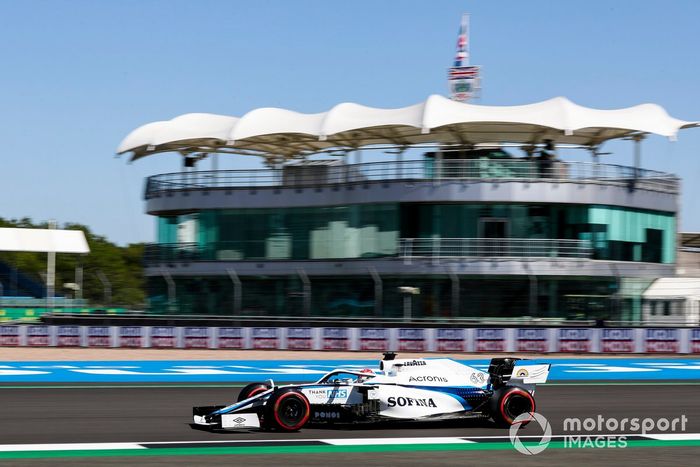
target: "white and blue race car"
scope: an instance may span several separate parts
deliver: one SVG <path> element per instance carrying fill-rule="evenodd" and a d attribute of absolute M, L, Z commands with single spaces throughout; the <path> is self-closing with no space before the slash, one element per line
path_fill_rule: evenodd
<path fill-rule="evenodd" d="M 346 369 L 333 370 L 314 383 L 277 386 L 272 382 L 250 384 L 242 389 L 236 403 L 226 406 L 194 407 L 192 428 L 215 430 L 259 428 L 286 431 L 296 431 L 308 424 L 349 423 L 388 421 L 431 421 L 477 417 L 490 418 L 500 425 L 509 426 L 520 414 L 535 412 L 534 385 L 546 382 L 550 364 L 531 364 L 517 358 L 492 358 L 487 373 L 447 358 L 422 359 L 396 359 L 396 354 L 388 351 L 380 362 L 379 371 Z"/>

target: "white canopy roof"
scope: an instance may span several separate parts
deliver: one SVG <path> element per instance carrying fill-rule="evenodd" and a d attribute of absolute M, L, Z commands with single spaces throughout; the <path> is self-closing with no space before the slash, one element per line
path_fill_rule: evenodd
<path fill-rule="evenodd" d="M 663 108 L 652 103 L 614 110 L 602 110 L 582 107 L 561 96 L 538 103 L 518 106 L 483 106 L 457 102 L 438 95 L 432 95 L 425 101 L 412 106 L 395 109 L 379 109 L 352 103 L 342 103 L 323 113 L 305 114 L 278 108 L 261 108 L 250 111 L 241 118 L 203 113 L 184 114 L 168 121 L 153 122 L 135 129 L 122 141 L 117 150 L 119 154 L 132 152 L 132 161 L 154 153 L 171 151 L 190 152 L 228 152 L 287 158 L 330 149 L 347 149 L 379 144 L 408 145 L 426 143 L 466 145 L 484 143 L 538 143 L 547 138 L 559 143 L 594 145 L 609 139 L 625 137 L 637 133 L 650 133 L 675 138 L 679 129 L 698 126 L 698 122 L 683 121 L 669 116 Z"/>
<path fill-rule="evenodd" d="M 89 253 L 90 250 L 83 232 L 79 230 L 35 229 L 21 228 L 0 228 L 0 251 L 31 252 L 83 253 Z"/>
<path fill-rule="evenodd" d="M 700 278 L 672 277 L 667 278 L 660 278 L 654 281 L 643 294 L 644 299 L 667 299 L 691 297 L 700 297 Z"/>

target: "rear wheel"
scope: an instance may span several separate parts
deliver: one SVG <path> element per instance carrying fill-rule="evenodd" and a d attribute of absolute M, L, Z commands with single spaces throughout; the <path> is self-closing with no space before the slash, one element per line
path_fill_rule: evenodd
<path fill-rule="evenodd" d="M 263 421 L 267 427 L 274 428 L 284 431 L 296 431 L 300 429 L 308 422 L 310 415 L 310 405 L 308 400 L 305 395 L 293 389 L 285 389 L 272 394 L 265 405 Z"/>
<path fill-rule="evenodd" d="M 530 392 L 520 387 L 514 386 L 506 386 L 495 391 L 490 401 L 490 413 L 495 422 L 506 427 L 512 425 L 515 419 L 522 414 L 530 414 L 534 413 L 536 408 L 534 399 Z M 522 422 L 523 427 L 533 418 L 530 415 L 529 419 Z"/>
<path fill-rule="evenodd" d="M 251 383 L 244 387 L 239 393 L 237 400 L 239 402 L 254 396 L 262 392 L 266 391 L 270 389 L 270 385 L 266 383 Z"/>

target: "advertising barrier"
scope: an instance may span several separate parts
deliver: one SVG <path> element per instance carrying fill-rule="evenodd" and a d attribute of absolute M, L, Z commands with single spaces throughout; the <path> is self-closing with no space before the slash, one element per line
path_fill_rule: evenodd
<path fill-rule="evenodd" d="M 548 353 L 553 352 L 587 354 L 633 353 L 700 354 L 700 328 L 392 328 L 290 327 L 286 328 L 268 327 L 201 327 L 147 326 L 1 325 L 0 330 L 0 346 L 57 347 L 113 347 L 132 348 L 239 349 L 341 351 L 455 352 L 506 353 L 518 355 L 524 353 Z"/>
<path fill-rule="evenodd" d="M 350 328 L 322 328 L 322 341 L 321 348 L 324 350 L 335 350 L 339 351 L 348 350 L 352 350 L 350 344 Z"/>
<path fill-rule="evenodd" d="M 436 330 L 436 346 L 435 350 L 439 352 L 463 352 L 467 350 L 466 345 L 467 345 L 466 338 L 466 330 L 458 328 L 441 328 Z"/>
<path fill-rule="evenodd" d="M 414 351 L 418 352 L 427 350 L 427 346 L 426 329 L 418 328 L 408 328 L 406 329 L 398 329 L 397 335 L 398 347 L 398 351 Z"/>
<path fill-rule="evenodd" d="M 217 334 L 217 343 L 216 347 L 222 349 L 242 349 L 247 348 L 245 340 L 244 328 L 236 327 L 223 327 L 221 328 L 216 328 Z"/>
<path fill-rule="evenodd" d="M 549 329 L 541 328 L 518 328 L 516 331 L 516 351 L 521 352 L 532 352 L 543 353 L 549 351 Z"/>
<path fill-rule="evenodd" d="M 112 347 L 112 327 L 106 326 L 89 326 L 87 329 L 87 347 Z"/>
<path fill-rule="evenodd" d="M 125 326 L 119 328 L 119 343 L 118 347 L 137 348 L 146 347 L 144 339 L 145 332 L 143 327 L 139 326 Z"/>
<path fill-rule="evenodd" d="M 281 328 L 266 327 L 264 328 L 252 328 L 252 342 L 251 349 L 281 349 L 281 341 L 280 337 L 281 333 Z"/>
<path fill-rule="evenodd" d="M 645 329 L 644 352 L 647 353 L 678 353 L 680 349 L 679 329 L 665 328 L 663 329 Z"/>
<path fill-rule="evenodd" d="M 210 332 L 211 328 L 205 327 L 185 327 L 183 333 L 184 348 L 191 348 L 202 349 L 209 348 Z"/>
<path fill-rule="evenodd" d="M 475 346 L 474 351 L 479 352 L 504 352 L 507 350 L 506 345 L 506 329 L 498 328 L 492 328 L 488 329 L 476 329 Z"/>
<path fill-rule="evenodd" d="M 689 352 L 695 354 L 700 353 L 700 329 L 696 328 L 697 329 L 691 329 L 690 338 L 690 348 Z"/>
<path fill-rule="evenodd" d="M 390 330 L 386 328 L 359 328 L 359 350 L 366 351 L 377 351 L 379 352 L 388 351 L 390 347 Z"/>
<path fill-rule="evenodd" d="M 43 325 L 29 325 L 27 329 L 26 345 L 32 347 L 45 347 L 50 346 L 51 342 L 50 335 L 50 330 L 49 326 Z"/>
<path fill-rule="evenodd" d="M 636 330 L 629 328 L 612 328 L 610 329 L 601 329 L 600 346 L 601 353 L 632 353 L 636 351 Z"/>
<path fill-rule="evenodd" d="M 287 344 L 286 348 L 289 350 L 314 350 L 313 333 L 313 328 L 307 327 L 294 327 L 292 328 L 287 328 L 286 340 Z"/>
<path fill-rule="evenodd" d="M 557 342 L 557 352 L 590 353 L 593 349 L 593 335 L 594 329 L 586 328 L 562 328 L 557 330 L 558 337 Z"/>
<path fill-rule="evenodd" d="M 5 326 L 0 326 L 0 346 L 20 346 L 20 331 L 21 327 L 13 325 L 9 325 Z"/>
<path fill-rule="evenodd" d="M 58 326 L 56 330 L 56 346 L 61 347 L 78 347 L 82 345 L 81 338 L 81 326 Z"/>
<path fill-rule="evenodd" d="M 154 348 L 173 348 L 177 347 L 176 330 L 177 328 L 170 326 L 156 326 L 150 328 L 150 346 Z"/>

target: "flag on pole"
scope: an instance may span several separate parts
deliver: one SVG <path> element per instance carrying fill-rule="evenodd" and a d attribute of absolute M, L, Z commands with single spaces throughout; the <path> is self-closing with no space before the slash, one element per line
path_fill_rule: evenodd
<path fill-rule="evenodd" d="M 450 88 L 451 98 L 454 100 L 464 102 L 477 95 L 480 89 L 479 66 L 473 66 L 469 65 L 469 40 L 468 36 L 469 16 L 464 14 L 461 21 L 457 42 L 457 49 L 454 62 L 454 66 L 448 70 L 448 81 Z"/>

